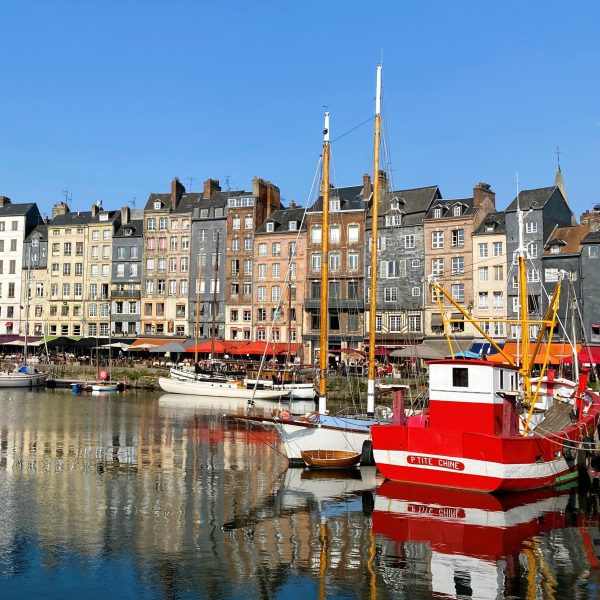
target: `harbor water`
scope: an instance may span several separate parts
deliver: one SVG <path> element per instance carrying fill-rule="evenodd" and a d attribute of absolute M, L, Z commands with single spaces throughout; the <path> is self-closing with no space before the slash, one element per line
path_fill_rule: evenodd
<path fill-rule="evenodd" d="M 600 540 L 597 490 L 594 482 L 568 490 L 546 490 L 502 498 L 384 482 L 374 467 L 332 472 L 288 468 L 276 432 L 229 418 L 246 407 L 219 403 L 204 405 L 192 398 L 154 393 L 73 393 L 69 390 L 0 390 L 0 598 L 296 599 L 333 598 L 600 598 Z"/>

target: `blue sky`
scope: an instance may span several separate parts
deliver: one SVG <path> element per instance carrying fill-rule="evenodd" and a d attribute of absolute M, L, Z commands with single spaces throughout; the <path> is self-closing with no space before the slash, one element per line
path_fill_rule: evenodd
<path fill-rule="evenodd" d="M 3 49 L 0 71 L 0 193 L 17 202 L 36 201 L 44 213 L 69 190 L 73 209 L 88 210 L 92 202 L 102 199 L 107 208 L 134 201 L 141 208 L 150 192 L 167 192 L 174 175 L 195 192 L 209 176 L 234 189 L 248 189 L 254 175 L 277 182 L 286 201 L 308 202 L 320 154 L 324 105 L 330 109 L 333 140 L 373 116 L 375 67 L 383 55 L 385 135 L 389 143 L 385 154 L 396 189 L 438 184 L 445 198 L 469 196 L 478 180 L 492 184 L 501 210 L 514 198 L 516 172 L 522 189 L 553 184 L 559 144 L 561 164 L 571 203 L 577 215 L 600 200 L 597 184 L 600 156 L 600 46 L 597 41 L 600 6 L 597 2 L 518 1 L 490 2 L 443 1 L 381 2 L 242 2 L 42 0 L 2 3 L 0 9 Z M 360 184 L 363 173 L 372 171 L 372 120 L 332 144 L 333 179 L 337 185 Z"/>

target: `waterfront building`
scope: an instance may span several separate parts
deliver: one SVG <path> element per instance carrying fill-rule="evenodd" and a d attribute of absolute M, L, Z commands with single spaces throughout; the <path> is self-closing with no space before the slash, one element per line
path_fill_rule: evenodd
<path fill-rule="evenodd" d="M 43 221 L 36 203 L 13 204 L 10 199 L 4 196 L 0 196 L 0 334 L 21 334 L 24 323 L 24 314 L 21 309 L 23 296 L 22 291 L 22 279 L 24 240 L 35 227 Z"/>
<path fill-rule="evenodd" d="M 190 272 L 190 283 L 188 295 L 188 329 L 191 337 L 196 337 L 196 317 L 199 304 L 198 332 L 197 336 L 199 340 L 208 339 L 224 339 L 225 331 L 225 271 L 222 265 L 225 254 L 228 197 L 235 197 L 238 192 L 222 191 L 218 180 L 207 179 L 204 183 L 202 194 L 198 194 L 193 206 L 192 221 Z"/>
<path fill-rule="evenodd" d="M 49 272 L 47 268 L 48 246 L 48 219 L 44 223 L 36 226 L 25 240 L 23 252 L 23 260 L 22 283 L 23 297 L 20 304 L 25 308 L 27 304 L 27 282 L 29 282 L 29 331 L 25 330 L 26 313 L 22 310 L 22 321 L 19 326 L 19 330 L 28 335 L 41 336 L 45 334 L 49 315 L 48 311 L 49 305 L 45 298 L 50 289 Z"/>
<path fill-rule="evenodd" d="M 125 206 L 121 209 L 120 218 L 120 225 L 116 230 L 112 239 L 112 261 L 110 294 L 111 304 L 111 332 L 113 336 L 137 336 L 141 334 L 141 292 L 143 241 L 143 211 L 135 211 L 134 215 L 129 207 Z"/>
<path fill-rule="evenodd" d="M 505 212 L 490 212 L 473 234 L 473 250 L 475 254 L 473 261 L 472 279 L 474 307 L 472 312 L 477 318 L 486 319 L 493 319 L 493 321 L 482 321 L 478 324 L 488 335 L 498 341 L 503 341 L 506 335 L 507 303 L 507 255 Z"/>
<path fill-rule="evenodd" d="M 329 198 L 329 273 L 328 315 L 329 350 L 340 350 L 344 348 L 361 348 L 364 339 L 365 279 L 365 201 L 370 195 L 370 181 L 367 175 L 363 180 L 363 186 L 331 187 Z M 306 213 L 306 225 L 307 229 L 305 309 L 303 335 L 305 361 L 314 362 L 315 352 L 319 347 L 320 329 L 321 268 L 322 260 L 328 260 L 322 254 L 323 196 L 320 196 Z"/>
<path fill-rule="evenodd" d="M 237 307 L 230 307 L 229 321 L 231 324 L 229 334 L 231 340 L 250 339 L 250 326 L 254 327 L 253 339 L 292 344 L 297 344 L 301 340 L 304 303 L 304 285 L 306 274 L 306 233 L 305 208 L 296 208 L 294 201 L 290 203 L 290 208 L 277 210 L 257 229 L 254 238 L 254 318 L 252 323 L 252 311 L 240 312 Z"/>
<path fill-rule="evenodd" d="M 466 311 L 472 311 L 474 307 L 473 273 L 474 262 L 488 257 L 487 242 L 482 242 L 477 248 L 473 248 L 473 232 L 476 231 L 489 213 L 495 212 L 495 194 L 487 183 L 478 183 L 473 189 L 473 198 L 434 200 L 423 222 L 425 246 L 425 274 L 436 278 L 444 287 L 456 303 L 461 305 Z M 443 335 L 443 323 L 435 293 L 427 285 L 424 291 L 425 307 L 425 335 Z M 476 333 L 475 328 L 461 321 L 464 317 L 445 300 L 442 304 L 446 315 L 455 321 L 450 324 L 453 337 L 467 339 L 472 339 Z"/>
<path fill-rule="evenodd" d="M 243 320 L 245 315 L 252 314 L 253 286 L 254 233 L 280 206 L 280 189 L 270 182 L 254 177 L 252 184 L 252 192 L 229 192 L 227 200 L 226 235 L 226 251 L 224 263 L 225 279 L 225 340 L 232 340 L 233 331 L 239 340 L 240 321 L 231 321 L 232 314 Z M 277 252 L 277 248 L 272 247 L 270 252 Z M 245 330 L 242 326 L 242 338 Z"/>
<path fill-rule="evenodd" d="M 53 205 L 52 220 L 48 224 L 48 290 L 46 297 L 49 303 L 46 334 L 56 336 L 109 336 L 109 291 L 112 235 L 119 215 L 118 211 L 105 211 L 99 203 L 92 205 L 91 211 L 71 212 L 67 204 L 62 202 Z"/>
<path fill-rule="evenodd" d="M 433 202 L 441 199 L 441 193 L 437 186 L 392 191 L 387 189 L 387 179 L 383 176 L 380 181 L 380 198 L 378 216 L 378 257 L 376 335 L 377 346 L 394 348 L 399 344 L 412 342 L 423 337 L 424 281 L 425 274 L 423 220 Z M 371 208 L 369 208 L 366 225 L 366 241 L 365 252 L 367 273 L 371 262 L 371 237 L 372 225 Z M 365 324 L 370 323 L 368 304 L 365 308 Z M 368 176 L 365 176 L 364 188 L 368 189 Z M 369 297 L 369 290 L 364 296 Z"/>
<path fill-rule="evenodd" d="M 547 307 L 547 297 L 543 295 L 541 277 L 543 252 L 546 242 L 556 227 L 567 227 L 573 224 L 573 214 L 558 185 L 549 187 L 524 190 L 519 193 L 518 199 L 520 207 L 524 212 L 524 236 L 527 252 L 526 266 L 527 270 L 528 308 L 532 319 L 543 315 Z M 518 245 L 517 199 L 516 197 L 506 209 L 506 224 L 508 271 L 509 277 L 507 281 L 508 307 L 509 318 L 517 319 L 519 302 L 518 289 L 518 268 L 513 259 L 514 253 Z M 506 333 L 506 338 L 517 339 L 520 334 L 520 326 L 514 322 Z M 532 324 L 531 335 L 537 335 L 538 327 Z"/>
<path fill-rule="evenodd" d="M 198 194 L 185 194 L 185 187 L 175 177 L 172 181 L 170 193 L 151 193 L 144 209 L 144 252 L 143 257 L 142 328 L 144 335 L 175 335 L 179 337 L 188 335 L 188 291 L 190 256 L 190 243 L 192 208 Z"/>

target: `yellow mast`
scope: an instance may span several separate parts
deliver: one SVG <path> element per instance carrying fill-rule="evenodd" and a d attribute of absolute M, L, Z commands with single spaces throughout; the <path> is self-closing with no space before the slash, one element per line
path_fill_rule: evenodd
<path fill-rule="evenodd" d="M 329 209 L 329 194 L 330 190 L 329 173 L 330 144 L 329 125 L 329 112 L 325 112 L 323 152 L 322 207 L 322 223 L 321 279 L 320 302 L 320 351 L 319 404 L 318 413 L 325 413 L 326 408 L 328 345 L 328 286 L 329 268 L 328 259 Z"/>
<path fill-rule="evenodd" d="M 200 310 L 200 292 L 201 288 L 202 266 L 202 255 L 201 253 L 198 268 L 197 288 L 196 301 L 196 311 L 195 334 L 195 341 L 194 364 L 196 365 L 198 362 L 198 348 L 199 332 Z"/>
<path fill-rule="evenodd" d="M 377 66 L 377 74 L 374 146 L 373 190 L 372 207 L 371 265 L 370 282 L 369 327 L 368 385 L 367 392 L 367 416 L 373 416 L 375 405 L 375 354 L 376 334 L 377 266 L 378 214 L 379 192 L 379 161 L 381 114 L 381 65 Z"/>

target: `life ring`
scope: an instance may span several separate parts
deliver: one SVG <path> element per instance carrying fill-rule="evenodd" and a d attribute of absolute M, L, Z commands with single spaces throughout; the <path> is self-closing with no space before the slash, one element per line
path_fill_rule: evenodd
<path fill-rule="evenodd" d="M 289 420 L 290 416 L 290 413 L 286 410 L 282 410 L 279 415 L 280 419 L 285 420 Z"/>
<path fill-rule="evenodd" d="M 107 370 L 103 369 L 101 371 L 100 369 L 99 375 L 100 379 L 105 380 L 107 379 L 108 375 L 108 374 Z"/>

